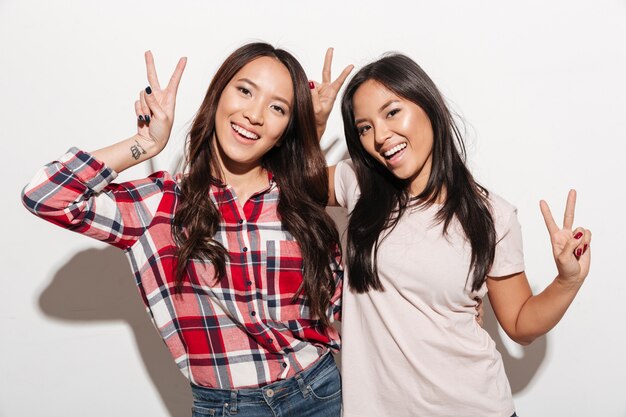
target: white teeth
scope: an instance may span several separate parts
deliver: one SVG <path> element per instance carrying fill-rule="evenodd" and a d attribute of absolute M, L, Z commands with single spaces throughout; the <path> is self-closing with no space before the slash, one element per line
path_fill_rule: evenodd
<path fill-rule="evenodd" d="M 247 130 L 237 125 L 231 123 L 231 127 L 237 132 L 243 136 L 253 140 L 259 139 L 259 136 L 254 133 Z"/>
<path fill-rule="evenodd" d="M 388 158 L 392 156 L 396 153 L 404 149 L 408 145 L 405 143 L 403 143 L 396 146 L 385 152 L 384 151 L 384 155 L 387 159 Z"/>

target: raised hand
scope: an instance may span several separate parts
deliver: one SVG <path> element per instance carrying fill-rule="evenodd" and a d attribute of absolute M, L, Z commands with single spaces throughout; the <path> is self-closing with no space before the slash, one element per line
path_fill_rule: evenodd
<path fill-rule="evenodd" d="M 570 190 L 567 200 L 562 229 L 557 225 L 546 202 L 542 200 L 540 203 L 540 208 L 547 228 L 550 236 L 554 259 L 559 273 L 558 279 L 562 282 L 568 284 L 578 284 L 582 282 L 588 274 L 590 265 L 590 253 L 591 231 L 580 227 L 572 229 L 574 218 L 576 199 L 576 190 Z"/>
<path fill-rule="evenodd" d="M 173 125 L 177 91 L 187 60 L 184 56 L 180 59 L 166 87 L 161 89 L 156 71 L 153 57 L 151 51 L 146 51 L 145 56 L 147 75 L 149 86 L 140 92 L 140 98 L 135 103 L 135 109 L 138 120 L 138 134 L 143 143 L 138 144 L 138 152 L 148 151 L 153 156 L 159 153 L 167 144 Z"/>
<path fill-rule="evenodd" d="M 325 56 L 322 74 L 322 83 L 311 81 L 311 91 L 315 115 L 316 125 L 319 139 L 326 128 L 326 124 L 338 93 L 350 73 L 354 67 L 353 65 L 348 65 L 335 80 L 331 82 L 331 72 L 333 53 L 333 48 L 328 48 Z"/>

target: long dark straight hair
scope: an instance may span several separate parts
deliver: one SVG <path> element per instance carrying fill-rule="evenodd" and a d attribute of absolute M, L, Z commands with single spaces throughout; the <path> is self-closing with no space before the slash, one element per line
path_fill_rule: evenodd
<path fill-rule="evenodd" d="M 471 267 L 473 271 L 472 289 L 476 291 L 482 286 L 494 258 L 496 235 L 486 189 L 477 183 L 465 165 L 466 153 L 461 134 L 441 94 L 429 76 L 412 59 L 400 54 L 390 54 L 366 66 L 356 73 L 349 83 L 342 99 L 342 114 L 348 149 L 354 165 L 361 196 L 351 214 L 347 231 L 347 259 L 351 288 L 360 294 L 371 289 L 384 290 L 378 274 L 377 255 L 383 232 L 394 228 L 409 205 L 416 204 L 428 207 L 443 197 L 445 201 L 437 213 L 436 222 L 443 222 L 443 229 L 445 234 L 453 219 L 457 219 L 471 245 Z M 371 156 L 362 146 L 355 122 L 353 102 L 354 94 L 362 84 L 369 80 L 376 81 L 397 95 L 414 103 L 423 109 L 430 120 L 433 132 L 432 167 L 425 189 L 413 200 L 409 196 L 409 182 L 397 178 Z"/>
<path fill-rule="evenodd" d="M 334 272 L 331 268 L 331 257 L 339 248 L 339 237 L 333 222 L 325 210 L 328 198 L 328 177 L 326 163 L 318 142 L 314 120 L 314 112 L 306 75 L 298 61 L 289 53 L 265 43 L 250 43 L 236 50 L 221 65 L 209 86 L 206 95 L 189 132 L 186 165 L 188 172 L 181 184 L 181 199 L 176 211 L 172 228 L 178 251 L 176 282 L 178 290 L 182 290 L 188 263 L 193 258 L 208 260 L 214 265 L 218 279 L 226 274 L 226 261 L 228 254 L 225 248 L 213 238 L 218 229 L 221 218 L 218 209 L 209 198 L 208 191 L 211 184 L 221 184 L 221 169 L 214 149 L 215 117 L 219 100 L 224 89 L 238 71 L 248 63 L 260 57 L 271 57 L 277 59 L 288 69 L 293 83 L 294 101 L 289 123 L 279 142 L 280 146 L 273 148 L 263 156 L 262 165 L 272 173 L 279 189 L 278 213 L 283 226 L 299 243 L 303 259 L 303 282 L 296 296 L 305 293 L 312 317 L 317 317 L 324 325 L 328 325 L 327 310 L 335 290 Z"/>

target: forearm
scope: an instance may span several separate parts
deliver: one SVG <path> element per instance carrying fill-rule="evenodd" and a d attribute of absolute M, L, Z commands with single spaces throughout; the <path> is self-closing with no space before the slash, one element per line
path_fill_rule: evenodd
<path fill-rule="evenodd" d="M 149 159 L 159 154 L 154 143 L 137 134 L 129 138 L 104 148 L 91 152 L 94 157 L 116 172 L 119 173 L 131 167 Z"/>
<path fill-rule="evenodd" d="M 545 334 L 553 328 L 561 319 L 571 304 L 582 285 L 582 281 L 578 283 L 563 283 L 558 277 L 540 293 L 531 297 L 524 303 L 516 321 L 515 330 L 515 334 L 510 336 L 520 344 L 527 345 L 537 338 Z"/>

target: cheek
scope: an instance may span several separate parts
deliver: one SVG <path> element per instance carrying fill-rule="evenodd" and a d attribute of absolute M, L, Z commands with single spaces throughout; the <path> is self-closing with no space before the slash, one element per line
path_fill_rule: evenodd
<path fill-rule="evenodd" d="M 375 146 L 373 137 L 369 137 L 373 135 L 369 135 L 361 137 L 360 141 L 362 146 L 369 155 L 375 159 L 382 162 L 383 160 L 382 156 L 375 150 Z"/>
<path fill-rule="evenodd" d="M 278 141 L 282 137 L 286 130 L 290 120 L 286 117 L 278 117 L 273 115 L 265 118 L 266 122 L 266 132 L 270 139 Z"/>

